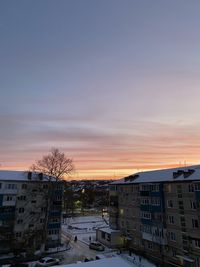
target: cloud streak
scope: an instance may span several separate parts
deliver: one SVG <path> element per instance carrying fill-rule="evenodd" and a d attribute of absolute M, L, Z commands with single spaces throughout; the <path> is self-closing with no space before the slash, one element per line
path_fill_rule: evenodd
<path fill-rule="evenodd" d="M 1 142 L 0 140 L 1 151 L 0 162 L 2 162 L 4 168 L 15 168 L 19 169 L 28 168 L 34 160 L 41 157 L 45 153 L 52 147 L 58 147 L 65 152 L 70 157 L 74 159 L 79 177 L 86 178 L 86 175 L 103 178 L 103 176 L 109 177 L 118 176 L 122 174 L 129 174 L 139 169 L 149 169 L 162 168 L 168 166 L 176 166 L 185 161 L 191 164 L 198 162 L 200 151 L 200 145 L 197 144 L 200 137 L 200 133 L 198 125 L 181 124 L 169 124 L 157 122 L 126 120 L 128 121 L 106 121 L 96 120 L 92 117 L 85 118 L 77 117 L 76 119 L 62 116 L 34 118 L 26 116 L 0 116 L 0 122 L 6 130 L 0 132 Z"/>

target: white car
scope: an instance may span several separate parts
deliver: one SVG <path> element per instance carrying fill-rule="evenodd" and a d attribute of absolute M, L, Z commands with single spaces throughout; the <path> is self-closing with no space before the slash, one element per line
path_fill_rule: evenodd
<path fill-rule="evenodd" d="M 46 267 L 60 264 L 60 260 L 56 258 L 46 257 L 43 258 L 38 261 L 37 260 L 36 267 Z"/>
<path fill-rule="evenodd" d="M 104 251 L 105 248 L 104 247 L 101 243 L 97 242 L 92 242 L 89 244 L 89 248 L 92 249 L 99 251 Z"/>

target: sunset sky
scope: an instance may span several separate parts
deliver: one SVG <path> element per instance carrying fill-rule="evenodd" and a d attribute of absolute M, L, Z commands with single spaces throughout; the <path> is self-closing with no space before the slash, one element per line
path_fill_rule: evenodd
<path fill-rule="evenodd" d="M 200 164 L 200 1 L 168 0 L 169 1 L 104 0 L 0 0 L 0 7 L 0 169 L 25 170 L 33 163 L 53 147 L 57 147 L 69 157 L 74 159 L 76 170 L 74 178 L 84 179 L 95 178 L 118 178 L 138 171 L 184 165 Z"/>

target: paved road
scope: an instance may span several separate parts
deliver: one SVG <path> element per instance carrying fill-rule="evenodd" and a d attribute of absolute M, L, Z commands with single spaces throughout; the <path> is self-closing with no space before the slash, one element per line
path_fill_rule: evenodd
<path fill-rule="evenodd" d="M 95 258 L 97 254 L 101 254 L 102 252 L 97 251 L 89 249 L 89 246 L 78 239 L 77 242 L 74 242 L 74 240 L 70 240 L 70 236 L 63 232 L 62 235 L 62 242 L 66 243 L 69 242 L 70 242 L 71 249 L 67 251 L 54 254 L 53 256 L 55 257 L 64 258 L 62 262 L 62 264 L 76 263 L 78 261 L 83 261 L 86 259 L 84 258 L 91 259 L 95 259 Z"/>

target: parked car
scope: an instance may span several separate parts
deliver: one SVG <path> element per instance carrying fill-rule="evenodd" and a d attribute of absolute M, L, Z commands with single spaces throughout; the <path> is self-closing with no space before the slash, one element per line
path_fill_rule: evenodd
<path fill-rule="evenodd" d="M 47 267 L 60 264 L 60 260 L 56 258 L 46 257 L 43 258 L 36 262 L 36 267 Z"/>
<path fill-rule="evenodd" d="M 13 263 L 9 266 L 12 267 L 26 267 L 30 266 L 26 263 L 22 263 L 18 262 L 17 263 Z"/>
<path fill-rule="evenodd" d="M 105 259 L 107 257 L 103 254 L 100 254 L 96 255 L 95 259 L 97 260 L 101 259 Z"/>
<path fill-rule="evenodd" d="M 100 251 L 104 251 L 105 248 L 104 247 L 101 243 L 97 242 L 91 242 L 89 246 L 90 249 L 92 249 Z"/>

